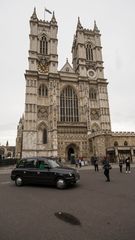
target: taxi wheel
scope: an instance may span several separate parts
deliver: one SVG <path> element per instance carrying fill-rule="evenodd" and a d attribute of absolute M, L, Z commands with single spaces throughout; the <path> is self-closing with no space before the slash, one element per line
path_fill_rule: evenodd
<path fill-rule="evenodd" d="M 56 185 L 58 189 L 64 189 L 66 186 L 65 180 L 63 179 L 58 179 Z"/>
<path fill-rule="evenodd" d="M 23 184 L 23 182 L 22 177 L 18 176 L 17 176 L 15 180 L 16 187 L 17 186 L 22 186 Z"/>

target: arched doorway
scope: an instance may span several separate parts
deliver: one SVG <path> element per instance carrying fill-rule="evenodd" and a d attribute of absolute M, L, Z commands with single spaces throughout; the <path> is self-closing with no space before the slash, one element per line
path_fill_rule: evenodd
<path fill-rule="evenodd" d="M 71 146 L 68 150 L 68 161 L 70 161 L 73 165 L 75 162 L 75 153 L 73 148 Z"/>
<path fill-rule="evenodd" d="M 78 151 L 79 151 L 77 146 L 75 144 L 71 144 L 67 146 L 66 151 L 67 161 L 68 161 L 73 164 L 75 163 L 75 160 L 78 156 Z"/>

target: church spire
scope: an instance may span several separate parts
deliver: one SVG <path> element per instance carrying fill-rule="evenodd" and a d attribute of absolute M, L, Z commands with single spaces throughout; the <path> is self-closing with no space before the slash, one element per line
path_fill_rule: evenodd
<path fill-rule="evenodd" d="M 36 7 L 34 7 L 34 9 L 33 13 L 31 17 L 31 19 L 35 20 L 39 19 L 37 17 L 36 11 Z"/>
<path fill-rule="evenodd" d="M 55 16 L 54 10 L 53 12 L 51 22 L 53 23 L 57 23 Z"/>
<path fill-rule="evenodd" d="M 94 21 L 94 29 L 93 30 L 97 32 L 100 32 L 98 28 L 95 20 Z"/>
<path fill-rule="evenodd" d="M 80 21 L 80 17 L 78 17 L 77 29 L 82 29 L 83 28 Z"/>

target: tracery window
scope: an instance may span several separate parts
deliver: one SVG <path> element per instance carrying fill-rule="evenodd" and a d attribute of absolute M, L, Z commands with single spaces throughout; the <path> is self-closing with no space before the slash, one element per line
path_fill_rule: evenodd
<path fill-rule="evenodd" d="M 48 43 L 46 37 L 47 36 L 42 36 L 41 40 L 40 41 L 40 53 L 44 55 L 47 55 L 48 53 Z"/>
<path fill-rule="evenodd" d="M 91 44 L 88 43 L 86 46 L 86 59 L 90 61 L 93 61 L 93 50 Z"/>
<path fill-rule="evenodd" d="M 97 98 L 97 94 L 96 89 L 92 88 L 90 88 L 89 95 L 90 99 L 92 100 L 96 100 Z"/>
<path fill-rule="evenodd" d="M 61 93 L 60 98 L 60 121 L 65 122 L 77 122 L 79 121 L 78 110 L 78 99 L 76 94 L 73 88 L 69 86 L 65 88 L 64 89 Z"/>
<path fill-rule="evenodd" d="M 39 87 L 38 91 L 39 95 L 39 96 L 43 97 L 47 97 L 48 95 L 48 90 L 45 84 L 41 84 Z"/>

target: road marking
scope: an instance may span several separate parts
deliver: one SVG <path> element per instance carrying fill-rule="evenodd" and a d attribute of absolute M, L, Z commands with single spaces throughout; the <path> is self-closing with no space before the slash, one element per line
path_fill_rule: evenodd
<path fill-rule="evenodd" d="M 12 182 L 8 181 L 4 181 L 6 182 L 1 182 L 0 184 L 4 184 L 2 185 L 6 184 L 10 184 Z"/>
<path fill-rule="evenodd" d="M 7 174 L 11 173 L 11 170 L 2 170 L 1 172 L 0 170 L 0 174 Z"/>

